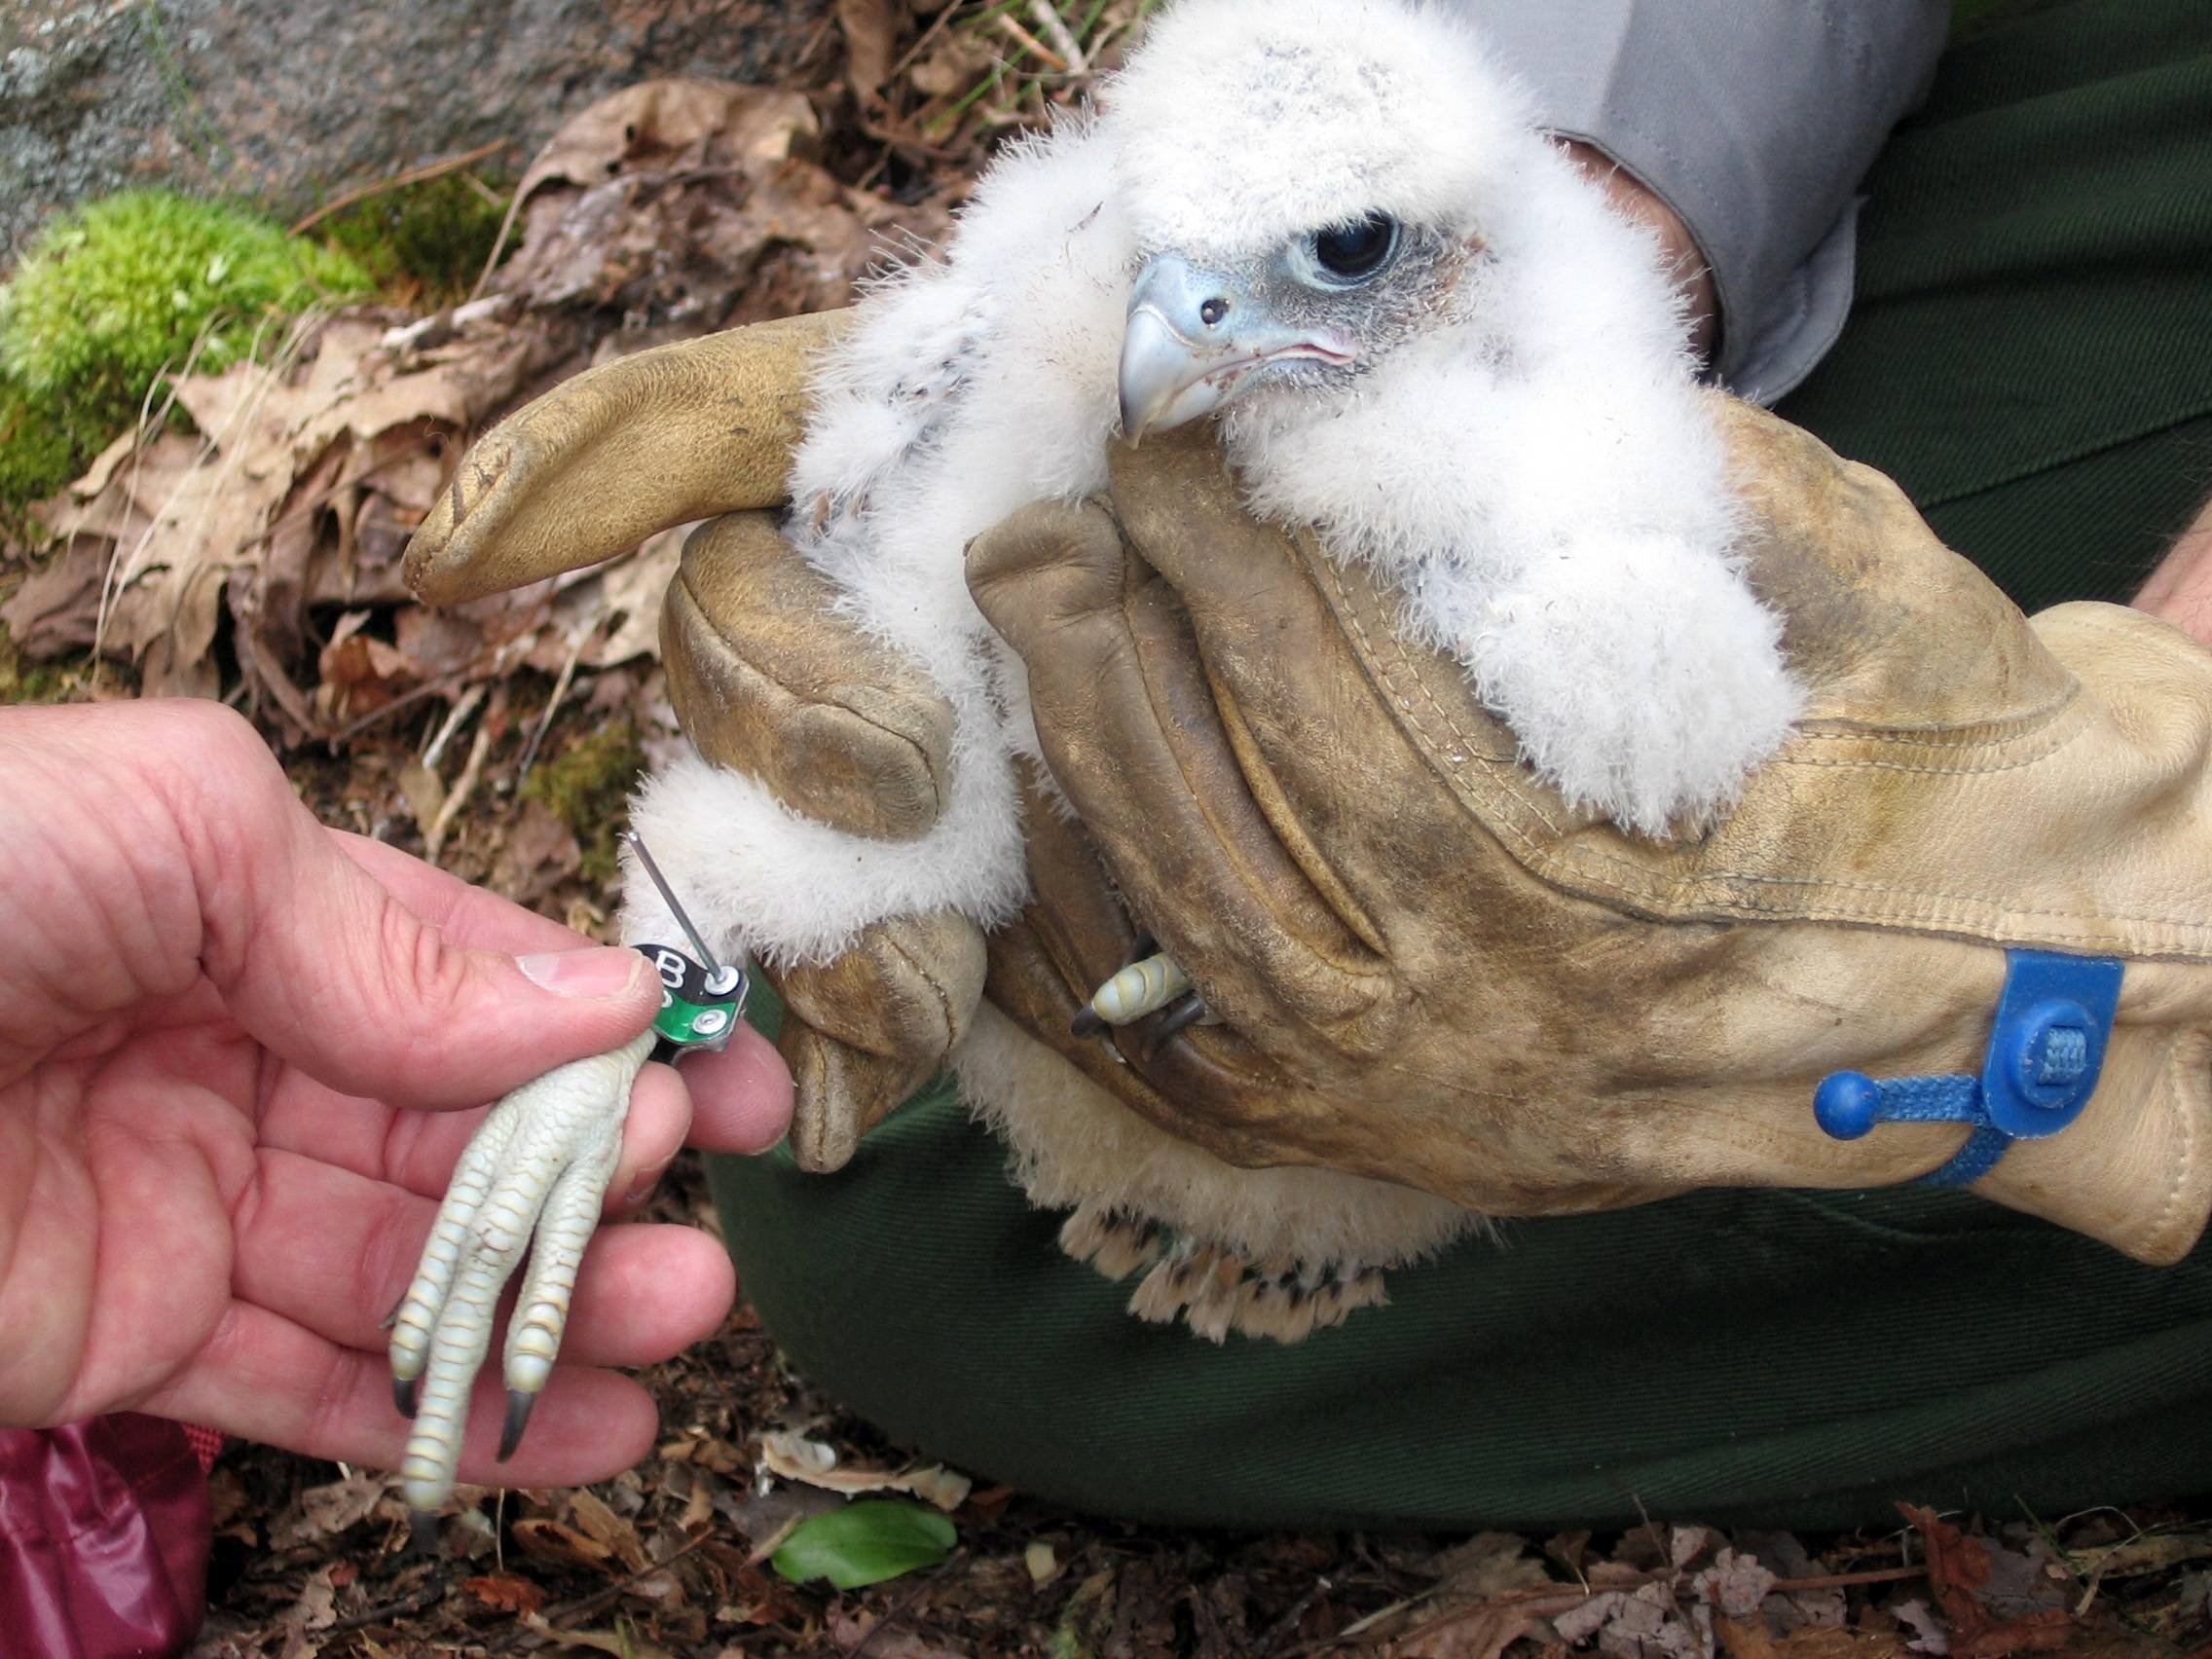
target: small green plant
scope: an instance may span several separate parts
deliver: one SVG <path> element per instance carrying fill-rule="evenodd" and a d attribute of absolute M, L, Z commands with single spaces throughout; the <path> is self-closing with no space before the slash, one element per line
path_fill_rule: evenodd
<path fill-rule="evenodd" d="M 255 350 L 287 318 L 315 303 L 364 291 L 372 285 L 358 264 L 345 252 L 285 236 L 277 225 L 245 209 L 157 191 L 126 191 L 56 217 L 38 237 L 0 294 L 0 505 L 18 505 L 59 487 L 110 440 L 136 421 L 158 377 L 194 359 L 200 369 L 219 369 Z"/>
<path fill-rule="evenodd" d="M 630 793 L 645 764 L 645 756 L 636 730 L 628 720 L 617 719 L 574 740 L 557 756 L 540 761 L 522 785 L 521 797 L 540 800 L 567 824 L 582 847 L 581 875 L 588 881 L 603 885 L 613 880 L 619 867 L 615 836 Z"/>
<path fill-rule="evenodd" d="M 825 1577 L 839 1590 L 858 1588 L 941 1564 L 958 1540 L 954 1524 L 938 1511 L 896 1500 L 869 1499 L 810 1518 L 795 1528 L 772 1556 L 772 1565 L 781 1575 L 797 1583 Z"/>
<path fill-rule="evenodd" d="M 449 173 L 378 193 L 328 214 L 312 233 L 355 262 L 379 290 L 397 302 L 427 311 L 465 300 L 491 253 L 504 215 L 505 200 L 469 174 Z"/>

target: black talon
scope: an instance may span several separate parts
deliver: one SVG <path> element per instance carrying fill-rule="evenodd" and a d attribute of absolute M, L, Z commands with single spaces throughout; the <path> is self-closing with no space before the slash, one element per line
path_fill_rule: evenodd
<path fill-rule="evenodd" d="M 440 1523 L 438 1515 L 434 1512 L 425 1510 L 410 1510 L 410 1552 L 434 1561 L 441 1555 Z"/>
<path fill-rule="evenodd" d="M 402 1417 L 411 1420 L 416 1417 L 419 1402 L 420 1379 L 404 1380 L 394 1377 L 392 1381 L 392 1395 L 395 1406 Z"/>
<path fill-rule="evenodd" d="M 507 1394 L 507 1409 L 496 1460 L 503 1462 L 517 1450 L 525 1434 L 536 1397 L 534 1392 L 511 1388 Z"/>
<path fill-rule="evenodd" d="M 1159 1023 L 1145 1043 L 1144 1057 L 1149 1061 L 1173 1038 L 1204 1017 L 1207 1012 L 1206 1006 L 1198 991 L 1188 991 L 1167 1006 L 1160 1016 Z"/>

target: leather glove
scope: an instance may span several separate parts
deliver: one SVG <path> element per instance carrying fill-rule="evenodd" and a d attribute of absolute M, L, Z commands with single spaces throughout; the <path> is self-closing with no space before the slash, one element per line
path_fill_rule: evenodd
<path fill-rule="evenodd" d="M 1953 1123 L 1894 1122 L 1842 1141 L 1815 1123 L 1815 1088 L 1843 1070 L 1885 1077 L 1980 1074 L 2011 946 L 2125 958 L 2117 1020 L 2092 1096 L 2064 1133 L 2013 1144 L 1973 1189 L 2161 1264 L 2188 1252 L 2212 1200 L 2212 654 L 2165 623 L 2113 606 L 2069 604 L 2027 621 L 1975 570 L 1941 547 L 1894 485 L 1767 414 L 1714 394 L 1751 523 L 1748 576 L 1788 621 L 1786 650 L 1810 695 L 1803 724 L 1722 823 L 1662 842 L 1577 814 L 1517 762 L 1512 735 L 1474 701 L 1456 663 L 1394 637 L 1389 597 L 1321 556 L 1312 535 L 1254 523 L 1206 439 L 1178 433 L 1116 455 L 1111 501 L 1028 507 L 970 548 L 971 590 L 1026 665 L 1044 758 L 1082 824 L 1041 809 L 1030 820 L 1035 904 L 993 941 L 989 996 L 1107 1095 L 1232 1165 L 1328 1165 L 1501 1215 L 1595 1210 L 1707 1186 L 1861 1187 L 1914 1179 L 1948 1163 L 1970 1132 Z M 1189 973 L 1215 1019 L 1148 1051 L 1147 1021 L 1107 1039 L 1072 1039 L 1069 1016 L 1124 957 L 1140 925 Z M 1109 1175 L 1063 1169 L 1069 1192 Z"/>
<path fill-rule="evenodd" d="M 803 427 L 807 364 L 843 323 L 839 313 L 760 324 L 623 357 L 562 384 L 479 439 L 410 543 L 404 571 L 412 588 L 429 603 L 457 603 L 608 559 L 670 525 L 707 519 L 687 540 L 661 620 L 672 699 L 687 734 L 706 759 L 757 777 L 796 811 L 854 833 L 898 838 L 922 835 L 940 811 L 952 713 L 921 673 L 831 613 L 828 584 L 784 545 L 776 525 L 791 456 Z M 798 1085 L 791 1144 L 807 1168 L 840 1167 L 867 1128 L 935 1073 L 965 1034 L 981 993 L 985 957 L 980 933 L 963 917 L 943 912 L 870 926 L 848 953 L 826 965 L 767 968 L 787 1007 L 778 1044 Z"/>

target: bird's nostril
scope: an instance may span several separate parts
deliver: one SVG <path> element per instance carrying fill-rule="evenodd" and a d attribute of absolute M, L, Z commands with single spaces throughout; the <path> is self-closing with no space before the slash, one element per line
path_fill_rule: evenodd
<path fill-rule="evenodd" d="M 1199 314 L 1203 323 L 1209 327 L 1218 325 L 1230 311 L 1230 302 L 1225 298 L 1217 296 L 1209 298 L 1202 303 L 1199 309 Z"/>

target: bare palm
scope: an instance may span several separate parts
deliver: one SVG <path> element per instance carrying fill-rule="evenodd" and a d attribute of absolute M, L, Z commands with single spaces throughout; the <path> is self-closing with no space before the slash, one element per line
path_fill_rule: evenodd
<path fill-rule="evenodd" d="M 554 1064 L 609 1047 L 643 1026 L 657 999 L 649 979 L 609 982 L 558 998 L 514 971 L 515 956 L 573 950 L 574 935 L 387 848 L 322 830 L 298 805 L 243 723 L 200 709 L 14 711 L 0 717 L 0 937 L 14 943 L 0 967 L 0 1422 L 50 1423 L 133 1407 L 325 1456 L 394 1464 L 406 1426 L 391 1405 L 380 1322 L 404 1286 L 456 1157 L 480 1113 L 450 1109 L 487 1100 Z M 726 1255 L 689 1229 L 641 1226 L 604 1232 L 588 1255 L 563 1364 L 505 1480 L 551 1484 L 601 1477 L 644 1455 L 656 1429 L 650 1398 L 603 1367 L 651 1362 L 711 1331 L 733 1292 Z M 778 1061 L 755 1039 L 699 1073 L 702 1097 L 724 1103 L 703 1138 L 744 1148 L 774 1139 L 790 1095 Z M 672 1072 L 649 1067 L 638 1087 L 615 1193 L 665 1164 L 690 1126 L 690 1101 Z M 472 1439 L 465 1472 L 490 1478 L 490 1447 Z"/>

